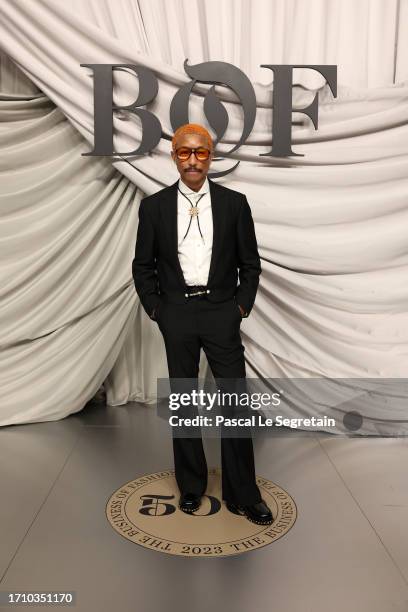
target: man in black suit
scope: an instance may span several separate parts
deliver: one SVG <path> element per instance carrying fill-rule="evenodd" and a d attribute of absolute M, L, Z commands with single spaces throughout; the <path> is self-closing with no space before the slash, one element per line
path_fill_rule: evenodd
<path fill-rule="evenodd" d="M 132 271 L 136 290 L 142 305 L 149 317 L 157 322 L 164 338 L 170 379 L 197 379 L 199 369 L 200 349 L 204 350 L 215 379 L 246 379 L 244 350 L 240 335 L 240 321 L 249 315 L 255 300 L 261 268 L 251 210 L 245 195 L 214 182 L 206 176 L 213 157 L 213 143 L 209 131 L 197 124 L 187 124 L 176 130 L 172 140 L 172 156 L 181 178 L 171 185 L 141 200 L 139 211 L 139 223 Z M 222 472 L 222 494 L 229 510 L 259 524 L 270 524 L 273 520 L 272 513 L 262 498 L 256 482 L 252 438 L 248 437 L 221 437 Z M 198 509 L 207 485 L 207 467 L 201 435 L 193 437 L 177 437 L 173 436 L 175 474 L 180 493 L 179 508 L 185 512 L 193 512 Z"/>

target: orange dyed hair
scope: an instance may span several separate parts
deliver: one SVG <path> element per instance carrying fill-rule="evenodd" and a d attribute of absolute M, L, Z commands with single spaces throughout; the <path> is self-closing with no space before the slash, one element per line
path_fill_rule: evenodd
<path fill-rule="evenodd" d="M 205 128 L 198 124 L 191 123 L 185 124 L 179 127 L 175 132 L 172 138 L 172 147 L 175 151 L 176 144 L 176 140 L 181 136 L 185 134 L 190 133 L 198 134 L 205 137 L 210 150 L 214 149 L 213 148 L 213 143 L 212 138 L 209 132 Z"/>

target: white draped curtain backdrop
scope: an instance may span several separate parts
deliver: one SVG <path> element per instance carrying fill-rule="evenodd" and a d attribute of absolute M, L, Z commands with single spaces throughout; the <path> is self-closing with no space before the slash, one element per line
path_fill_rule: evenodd
<path fill-rule="evenodd" d="M 408 372 L 408 0 L 2 0 L 0 7 L 0 272 L 0 425 L 56 420 L 82 409 L 104 383 L 110 406 L 133 401 L 155 403 L 157 378 L 168 376 L 164 345 L 159 329 L 145 314 L 135 292 L 131 271 L 141 198 L 175 181 L 178 176 L 170 157 L 170 102 L 177 90 L 190 80 L 182 67 L 186 58 L 189 65 L 214 60 L 229 62 L 243 70 L 253 84 L 257 100 L 256 123 L 248 140 L 230 159 L 215 164 L 212 169 L 223 169 L 240 160 L 237 170 L 218 181 L 246 194 L 252 210 L 263 268 L 255 308 L 241 326 L 249 378 L 339 378 L 355 380 L 355 392 L 364 391 L 362 379 L 404 379 Z M 149 107 L 161 121 L 163 138 L 152 153 L 129 160 L 80 156 L 93 148 L 93 79 L 83 63 L 130 63 L 152 68 L 159 81 L 159 95 Z M 337 64 L 339 93 L 335 100 L 320 74 L 311 70 L 295 69 L 294 105 L 302 108 L 319 92 L 319 131 L 300 113 L 293 113 L 293 150 L 304 156 L 280 159 L 259 156 L 271 149 L 273 74 L 260 64 Z M 216 91 L 228 114 L 229 125 L 217 152 L 228 151 L 241 134 L 242 112 L 233 93 L 218 85 Z M 134 150 L 141 139 L 141 125 L 127 113 L 115 116 L 115 150 Z M 115 74 L 114 101 L 120 105 L 135 101 L 138 81 L 132 73 Z M 190 120 L 206 124 L 202 99 L 210 86 L 202 84 L 195 87 L 190 103 Z M 370 422 L 407 421 L 405 406 L 390 414 L 379 404 L 365 414 Z M 292 406 L 293 416 L 303 413 L 302 401 Z M 367 423 L 361 431 L 374 434 L 379 429 Z M 209 369 L 203 357 L 201 367 L 205 375 Z"/>

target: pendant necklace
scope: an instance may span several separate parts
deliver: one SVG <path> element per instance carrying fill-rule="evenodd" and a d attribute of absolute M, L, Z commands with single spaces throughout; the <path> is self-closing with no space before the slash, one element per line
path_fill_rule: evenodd
<path fill-rule="evenodd" d="M 183 238 L 183 242 L 189 231 L 193 217 L 197 219 L 198 228 L 202 239 L 204 242 L 204 239 L 201 231 L 198 214 L 199 216 L 199 213 L 198 204 L 201 199 L 205 194 L 205 193 L 201 194 L 197 201 L 195 205 L 193 204 L 186 194 L 183 193 L 178 186 L 178 191 L 189 201 L 190 205 L 189 213 L 190 217 L 190 221 L 186 232 Z"/>

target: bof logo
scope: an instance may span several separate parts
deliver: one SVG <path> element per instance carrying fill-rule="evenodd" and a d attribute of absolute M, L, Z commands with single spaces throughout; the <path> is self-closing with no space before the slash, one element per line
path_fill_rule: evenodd
<path fill-rule="evenodd" d="M 94 84 L 94 149 L 90 152 L 81 154 L 85 156 L 125 156 L 144 155 L 152 151 L 158 145 L 163 133 L 162 126 L 157 116 L 150 110 L 144 107 L 154 101 L 159 91 L 158 79 L 153 71 L 141 65 L 131 64 L 81 64 L 82 67 L 91 68 Z M 254 126 L 257 107 L 255 92 L 250 81 L 243 71 L 230 63 L 219 61 L 211 61 L 189 66 L 187 58 L 184 62 L 184 69 L 191 80 L 178 90 L 170 103 L 169 118 L 173 131 L 184 124 L 189 123 L 189 101 L 195 85 L 200 83 L 213 85 L 205 94 L 203 104 L 203 112 L 211 128 L 215 132 L 214 149 L 223 136 L 228 126 L 229 119 L 227 111 L 214 90 L 216 85 L 224 86 L 231 90 L 242 108 L 243 117 L 241 134 L 238 140 L 230 150 L 222 153 L 222 158 L 214 158 L 215 164 L 219 159 L 227 158 L 246 142 Z M 310 69 L 319 72 L 324 78 L 334 97 L 337 96 L 337 65 L 262 64 L 261 67 L 272 71 L 274 76 L 273 83 L 271 150 L 259 156 L 273 157 L 304 156 L 291 150 L 292 112 L 302 113 L 310 118 L 316 130 L 318 129 L 318 91 L 314 96 L 310 104 L 303 108 L 293 108 L 292 101 L 293 73 L 294 68 Z M 131 113 L 138 118 L 142 129 L 142 138 L 138 147 L 130 151 L 114 151 L 113 138 L 114 134 L 113 117 L 117 111 Z M 113 101 L 113 71 L 130 71 L 138 78 L 138 94 L 135 101 L 127 105 L 116 105 Z M 239 161 L 226 170 L 209 173 L 211 178 L 223 176 L 231 172 L 239 165 Z"/>

